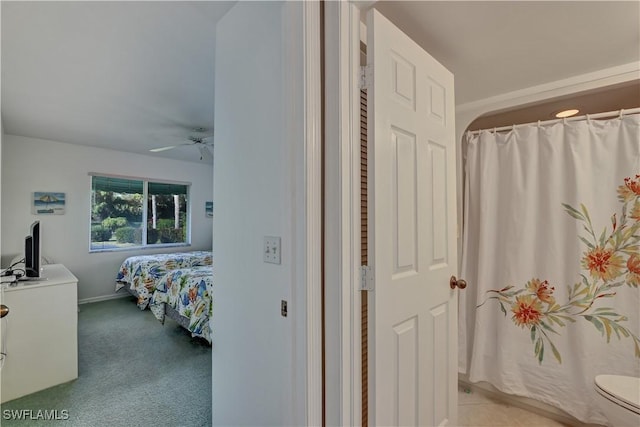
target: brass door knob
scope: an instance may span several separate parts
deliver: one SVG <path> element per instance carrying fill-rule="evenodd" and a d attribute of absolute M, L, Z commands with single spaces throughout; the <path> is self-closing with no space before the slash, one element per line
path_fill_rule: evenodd
<path fill-rule="evenodd" d="M 455 289 L 456 287 L 460 289 L 465 289 L 467 285 L 466 281 L 462 279 L 458 279 L 454 276 L 451 276 L 450 283 L 450 287 L 451 289 Z"/>
<path fill-rule="evenodd" d="M 5 305 L 4 304 L 0 305 L 0 318 L 2 318 L 6 316 L 9 312 L 9 308 Z"/>

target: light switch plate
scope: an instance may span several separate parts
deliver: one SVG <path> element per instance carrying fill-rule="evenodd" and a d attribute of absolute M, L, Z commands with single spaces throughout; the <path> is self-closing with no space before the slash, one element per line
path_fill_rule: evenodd
<path fill-rule="evenodd" d="M 265 263 L 281 264 L 281 238 L 274 236 L 264 236 L 263 253 L 263 259 Z"/>

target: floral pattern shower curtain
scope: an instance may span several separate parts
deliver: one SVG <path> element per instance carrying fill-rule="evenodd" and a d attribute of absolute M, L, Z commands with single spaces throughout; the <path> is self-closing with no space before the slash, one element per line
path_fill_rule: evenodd
<path fill-rule="evenodd" d="M 586 120 L 517 127 L 506 133 L 486 131 L 467 136 L 465 180 L 462 276 L 471 284 L 460 296 L 460 371 L 467 374 L 472 382 L 487 381 L 503 392 L 536 399 L 561 409 L 583 422 L 604 424 L 606 420 L 597 407 L 593 382 L 597 374 L 640 375 L 640 115 L 636 114 L 607 120 Z"/>

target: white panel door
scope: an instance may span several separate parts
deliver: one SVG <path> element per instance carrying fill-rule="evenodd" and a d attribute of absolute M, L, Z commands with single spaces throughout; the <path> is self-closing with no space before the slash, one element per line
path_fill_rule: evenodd
<path fill-rule="evenodd" d="M 369 149 L 369 190 L 370 216 L 369 239 L 370 261 L 374 276 L 374 291 L 369 293 L 370 351 L 370 423 L 379 426 L 406 425 L 436 426 L 453 425 L 457 422 L 457 291 L 450 288 L 450 277 L 455 275 L 457 266 L 456 238 L 455 149 L 453 75 L 377 11 L 371 10 L 367 18 L 367 63 L 372 75 L 368 85 Z"/>

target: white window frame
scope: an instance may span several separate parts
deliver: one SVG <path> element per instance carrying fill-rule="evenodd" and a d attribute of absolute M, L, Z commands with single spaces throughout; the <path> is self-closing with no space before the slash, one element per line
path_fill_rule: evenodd
<path fill-rule="evenodd" d="M 174 181 L 170 180 L 109 174 L 90 172 L 89 189 L 91 195 L 93 188 L 93 177 L 114 178 L 142 182 L 143 186 L 142 227 L 142 241 L 140 245 L 117 248 L 92 248 L 91 231 L 92 223 L 91 218 L 93 207 L 93 197 L 89 197 L 89 231 L 88 235 L 89 245 L 89 253 L 129 251 L 133 251 L 174 247 L 186 247 L 191 246 L 192 239 L 191 232 L 192 227 L 191 225 L 192 219 L 191 214 L 192 210 L 191 203 L 191 182 Z M 148 187 L 149 183 L 166 184 L 183 185 L 187 187 L 186 198 L 186 242 L 147 244 L 147 230 L 148 208 Z"/>

